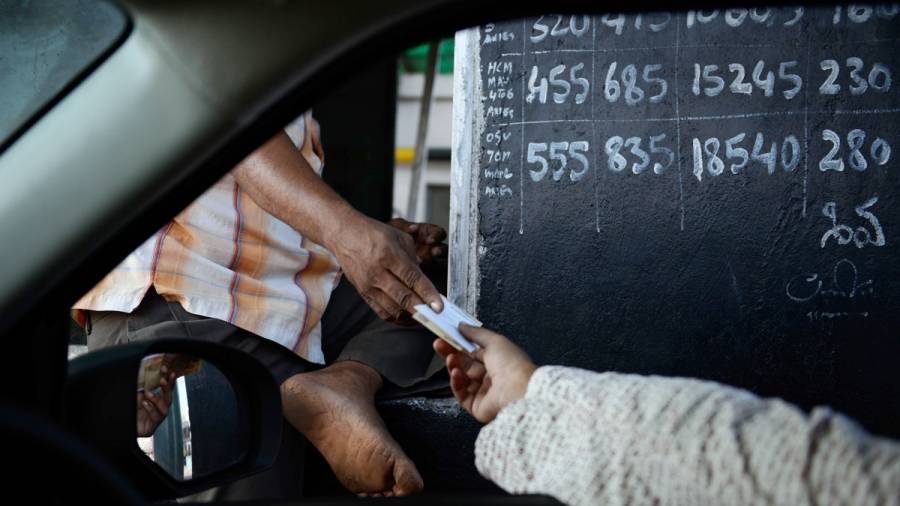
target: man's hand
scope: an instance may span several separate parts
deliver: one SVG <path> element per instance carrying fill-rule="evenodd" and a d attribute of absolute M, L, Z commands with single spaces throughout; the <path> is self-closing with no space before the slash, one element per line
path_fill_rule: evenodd
<path fill-rule="evenodd" d="M 137 437 L 148 437 L 153 435 L 156 429 L 162 422 L 168 414 L 172 401 L 172 390 L 176 375 L 163 366 L 161 370 L 160 387 L 150 392 L 145 391 L 137 393 Z"/>
<path fill-rule="evenodd" d="M 433 224 L 425 223 L 412 223 L 402 218 L 394 218 L 387 223 L 397 229 L 410 234 L 413 238 L 415 243 L 417 259 L 421 262 L 427 263 L 439 258 L 445 258 L 448 250 L 448 246 L 442 242 L 447 238 L 447 232 L 441 227 Z"/>
<path fill-rule="evenodd" d="M 361 221 L 347 220 L 339 237 L 331 239 L 331 248 L 346 276 L 363 298 L 382 319 L 393 321 L 401 320 L 405 312 L 412 313 L 416 304 L 428 303 L 435 311 L 440 312 L 443 308 L 439 293 L 417 265 L 416 243 L 413 236 L 394 227 L 363 217 Z"/>
<path fill-rule="evenodd" d="M 440 295 L 417 265 L 416 241 L 409 233 L 368 218 L 354 209 L 317 176 L 303 156 L 297 150 L 283 131 L 241 162 L 232 173 L 239 185 L 262 208 L 280 219 L 311 240 L 324 246 L 335 255 L 346 276 L 360 294 L 381 318 L 395 321 L 403 316 L 403 311 L 412 312 L 414 305 L 426 302 L 438 313 L 443 309 Z M 426 243 L 432 235 L 426 231 Z M 423 234 L 417 228 L 416 238 Z"/>
<path fill-rule="evenodd" d="M 450 378 L 450 385 L 455 397 L 462 407 L 482 423 L 488 423 L 494 419 L 499 411 L 508 404 L 523 397 L 530 379 L 536 367 L 526 353 L 505 337 L 486 329 L 460 324 L 459 330 L 467 338 L 481 347 L 470 356 L 456 350 L 443 340 L 438 339 L 434 341 L 434 349 L 445 359 Z"/>

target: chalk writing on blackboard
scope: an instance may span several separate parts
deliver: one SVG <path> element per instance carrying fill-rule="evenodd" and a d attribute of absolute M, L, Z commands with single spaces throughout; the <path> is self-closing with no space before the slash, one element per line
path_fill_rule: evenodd
<path fill-rule="evenodd" d="M 785 285 L 785 291 L 788 298 L 793 301 L 799 303 L 810 301 L 818 297 L 853 299 L 857 297 L 870 296 L 874 294 L 874 283 L 873 279 L 861 280 L 857 267 L 850 259 L 842 258 L 834 264 L 830 272 L 823 276 L 817 273 L 803 274 L 794 277 Z"/>
<path fill-rule="evenodd" d="M 487 25 L 466 33 L 466 70 L 477 76 L 467 90 L 466 141 L 467 195 L 478 195 L 467 207 L 474 225 L 465 288 L 477 310 L 547 360 L 606 370 L 694 374 L 796 399 L 805 404 L 829 403 L 896 432 L 900 418 L 900 402 L 889 403 L 889 415 L 877 414 L 888 405 L 874 383 L 898 386 L 895 359 L 900 348 L 900 264 L 896 247 L 900 242 L 900 160 L 893 151 L 900 141 L 900 27 L 900 3 L 880 5 L 707 9 L 675 12 L 544 15 Z M 582 309 L 570 318 L 549 322 L 533 316 L 533 308 L 567 308 L 572 300 Z M 890 400 L 900 399 L 900 391 L 893 387 Z"/>
<path fill-rule="evenodd" d="M 858 249 L 869 245 L 881 247 L 887 243 L 881 224 L 871 209 L 878 201 L 878 197 L 874 196 L 854 209 L 856 215 L 867 223 L 871 228 L 860 225 L 855 228 L 839 222 L 836 202 L 828 202 L 823 206 L 822 214 L 831 219 L 831 228 L 827 230 L 821 239 L 820 244 L 824 249 L 832 238 L 837 245 L 843 246 L 853 243 Z"/>
<path fill-rule="evenodd" d="M 809 203 L 810 163 L 821 172 L 864 171 L 891 166 L 895 129 L 873 121 L 855 125 L 842 117 L 900 115 L 893 79 L 897 57 L 878 49 L 898 40 L 878 38 L 888 33 L 881 29 L 866 39 L 875 22 L 892 22 L 900 13 L 898 4 L 871 6 L 852 5 L 821 9 L 789 8 L 749 8 L 694 10 L 678 14 L 666 13 L 583 15 L 544 15 L 526 21 L 483 25 L 481 65 L 485 124 L 482 138 L 485 185 L 493 186 L 492 180 L 521 178 L 502 192 L 495 188 L 484 196 L 518 196 L 520 229 L 526 231 L 525 209 L 530 185 L 574 181 L 599 187 L 600 174 L 589 177 L 592 169 L 617 174 L 672 176 L 679 195 L 680 229 L 684 230 L 685 194 L 696 190 L 684 177 L 693 175 L 696 182 L 707 186 L 722 177 L 755 178 L 770 176 L 791 184 L 799 177 L 802 194 L 801 218 L 807 218 L 808 204 L 821 208 L 823 201 Z M 873 226 L 858 234 L 855 226 L 849 243 L 845 228 L 836 228 L 825 242 L 879 245 L 881 235 Z M 838 27 L 854 37 L 831 37 L 828 45 L 818 47 L 811 39 L 834 29 Z M 595 189 L 596 230 L 600 231 L 600 189 Z M 710 41 L 707 34 L 721 35 L 723 30 L 737 34 L 733 39 Z M 722 124 L 724 128 L 703 128 L 703 122 Z"/>

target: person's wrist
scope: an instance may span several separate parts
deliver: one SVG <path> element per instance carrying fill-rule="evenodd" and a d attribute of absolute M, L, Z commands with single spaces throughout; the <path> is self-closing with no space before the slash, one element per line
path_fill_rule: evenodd
<path fill-rule="evenodd" d="M 334 254 L 339 258 L 349 254 L 355 241 L 364 236 L 365 231 L 371 228 L 373 220 L 369 218 L 347 204 L 347 206 L 335 213 L 335 226 L 331 227 L 331 230 L 323 235 L 323 246 Z"/>
<path fill-rule="evenodd" d="M 537 367 L 534 363 L 529 361 L 528 363 L 522 365 L 518 374 L 518 383 L 519 387 L 517 400 L 525 397 L 527 393 L 529 384 L 537 368 Z"/>

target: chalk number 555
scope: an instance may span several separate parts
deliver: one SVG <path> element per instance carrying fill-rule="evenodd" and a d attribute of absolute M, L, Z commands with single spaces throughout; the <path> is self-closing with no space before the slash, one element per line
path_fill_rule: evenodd
<path fill-rule="evenodd" d="M 577 141 L 569 142 L 564 141 L 560 142 L 533 142 L 528 144 L 527 155 L 527 163 L 536 164 L 541 168 L 537 170 L 529 169 L 531 179 L 536 182 L 541 181 L 550 170 L 551 161 L 557 161 L 559 166 L 552 171 L 552 179 L 559 182 L 568 168 L 570 181 L 575 182 L 582 180 L 589 168 L 589 161 L 586 155 L 589 150 L 589 143 L 585 141 Z M 578 165 L 578 170 L 569 167 L 570 160 Z"/>

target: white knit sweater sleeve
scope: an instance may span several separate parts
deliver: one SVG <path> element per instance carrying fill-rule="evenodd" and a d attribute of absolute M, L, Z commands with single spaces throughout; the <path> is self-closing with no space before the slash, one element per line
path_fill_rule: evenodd
<path fill-rule="evenodd" d="M 533 375 L 524 398 L 505 407 L 494 421 L 481 430 L 476 443 L 476 464 L 480 472 L 510 493 L 548 494 L 569 505 L 820 505 L 900 505 L 900 444 L 870 436 L 852 421 L 825 408 L 816 408 L 809 416 L 783 401 L 761 399 L 748 392 L 705 381 L 592 372 L 565 367 L 541 367 Z"/>

